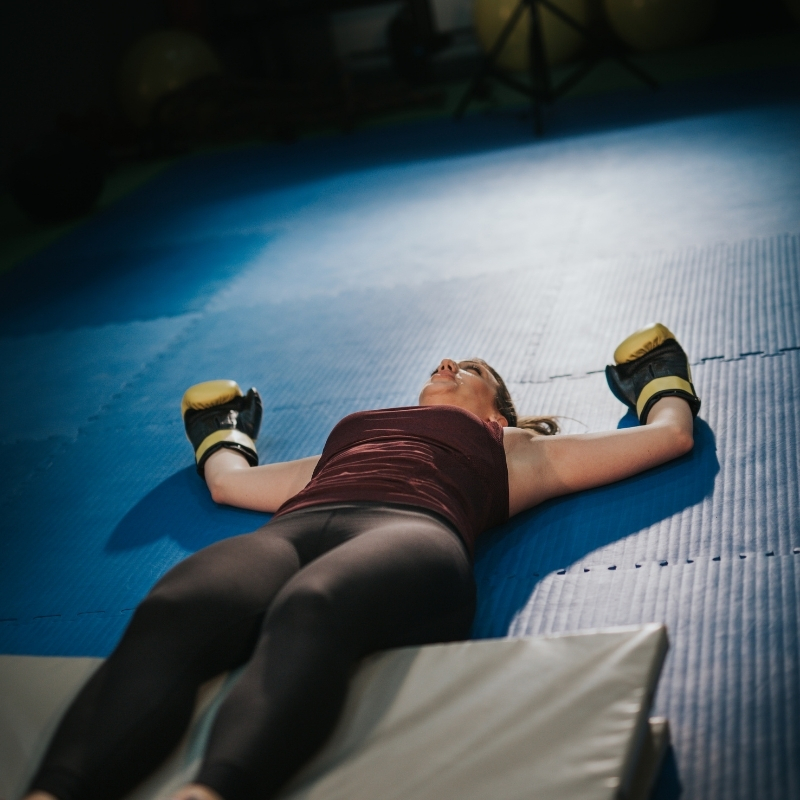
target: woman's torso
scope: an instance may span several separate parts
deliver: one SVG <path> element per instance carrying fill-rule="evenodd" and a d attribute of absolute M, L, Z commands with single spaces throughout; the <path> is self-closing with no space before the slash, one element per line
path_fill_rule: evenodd
<path fill-rule="evenodd" d="M 453 406 L 422 406 L 361 412 L 345 417 L 331 432 L 311 480 L 304 489 L 281 506 L 276 517 L 301 508 L 335 502 L 374 502 L 395 503 L 423 508 L 443 516 L 455 526 L 471 551 L 476 537 L 485 529 L 504 522 L 508 517 L 508 476 L 503 441 L 503 429 L 496 423 L 483 421 L 469 412 Z"/>

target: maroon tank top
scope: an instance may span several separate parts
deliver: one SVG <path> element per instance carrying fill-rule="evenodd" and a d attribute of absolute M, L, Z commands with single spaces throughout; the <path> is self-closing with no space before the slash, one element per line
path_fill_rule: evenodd
<path fill-rule="evenodd" d="M 346 417 L 333 428 L 308 486 L 277 509 L 275 517 L 303 508 L 330 503 L 364 501 L 404 504 L 430 510 L 449 520 L 461 534 L 471 551 L 480 532 L 508 520 L 508 477 L 502 426 L 493 422 L 484 422 L 470 412 L 451 406 L 422 406 L 359 412 Z"/>

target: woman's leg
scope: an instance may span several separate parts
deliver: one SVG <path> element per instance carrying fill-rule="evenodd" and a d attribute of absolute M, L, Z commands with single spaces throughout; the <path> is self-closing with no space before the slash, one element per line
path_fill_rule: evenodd
<path fill-rule="evenodd" d="M 219 711 L 197 782 L 229 800 L 270 797 L 326 741 L 339 716 L 353 667 L 361 657 L 383 648 L 467 638 L 474 613 L 474 584 L 470 561 L 462 542 L 446 524 L 425 513 L 365 506 L 334 513 L 328 535 L 349 538 L 299 571 L 278 594 L 268 612 L 256 650 L 243 675 Z"/>
<path fill-rule="evenodd" d="M 292 542 L 265 529 L 219 542 L 186 559 L 162 578 L 138 608 L 117 648 L 82 690 L 60 724 L 42 764 L 31 785 L 31 792 L 45 791 L 62 800 L 110 800 L 123 795 L 162 762 L 181 737 L 191 716 L 199 685 L 217 674 L 240 665 L 249 657 L 256 642 L 266 608 L 280 588 L 300 568 L 300 558 Z"/>

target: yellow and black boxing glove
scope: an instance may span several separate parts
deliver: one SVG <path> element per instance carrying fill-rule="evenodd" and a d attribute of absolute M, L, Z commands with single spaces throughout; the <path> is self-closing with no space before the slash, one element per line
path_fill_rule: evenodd
<path fill-rule="evenodd" d="M 671 332 L 662 323 L 654 323 L 637 331 L 623 341 L 614 352 L 615 366 L 606 366 L 606 378 L 611 391 L 618 399 L 636 412 L 641 424 L 645 424 L 650 410 L 656 401 L 665 396 L 676 396 L 685 399 L 691 408 L 693 416 L 697 415 L 701 403 L 693 386 L 690 367 L 686 354 Z"/>
<path fill-rule="evenodd" d="M 242 454 L 251 466 L 259 464 L 255 441 L 260 428 L 263 410 L 260 395 L 253 387 L 244 396 L 237 383 L 231 380 L 213 380 L 194 385 L 187 390 L 182 399 L 181 410 L 187 436 L 194 448 L 198 474 L 204 478 L 204 464 L 211 454 L 222 448 L 232 449 Z"/>

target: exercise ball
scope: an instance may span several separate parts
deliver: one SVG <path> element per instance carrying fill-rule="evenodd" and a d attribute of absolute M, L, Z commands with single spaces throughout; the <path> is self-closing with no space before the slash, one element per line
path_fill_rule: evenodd
<path fill-rule="evenodd" d="M 543 43 L 548 64 L 557 65 L 567 61 L 578 53 L 584 42 L 584 38 L 581 34 L 543 6 L 538 6 L 542 29 Z M 475 29 L 480 45 L 485 52 L 489 53 L 518 4 L 518 0 L 476 0 L 473 11 Z M 496 63 L 500 68 L 514 72 L 526 71 L 529 67 L 529 46 L 530 12 L 527 7 L 498 57 Z M 553 0 L 554 4 L 584 26 L 588 20 L 588 9 L 586 0 Z"/>
<path fill-rule="evenodd" d="M 123 111 L 136 125 L 143 127 L 147 125 L 153 108 L 160 98 L 187 85 L 196 79 L 221 72 L 221 65 L 215 53 L 201 38 L 188 32 L 176 30 L 164 30 L 149 34 L 134 44 L 126 54 L 121 65 L 118 84 L 118 95 Z"/>
<path fill-rule="evenodd" d="M 784 4 L 787 9 L 796 21 L 800 22 L 800 0 L 784 0 Z"/>
<path fill-rule="evenodd" d="M 626 44 L 639 51 L 654 51 L 687 45 L 699 38 L 705 31 L 713 19 L 716 8 L 716 0 L 603 0 L 606 15 L 615 32 Z"/>

